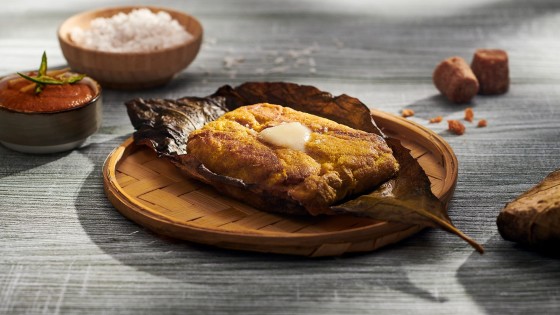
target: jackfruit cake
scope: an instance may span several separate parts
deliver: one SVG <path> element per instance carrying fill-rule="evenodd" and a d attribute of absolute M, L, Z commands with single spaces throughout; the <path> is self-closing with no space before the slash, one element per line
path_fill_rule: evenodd
<path fill-rule="evenodd" d="M 217 119 L 190 133 L 187 142 L 187 154 L 181 155 L 173 162 L 189 175 L 215 187 L 219 191 L 265 211 L 298 214 L 325 214 L 331 212 L 328 207 L 349 197 L 368 192 L 395 175 L 400 168 L 390 148 L 381 136 L 352 128 L 321 117 L 273 104 L 261 103 L 241 107 L 226 113 Z"/>

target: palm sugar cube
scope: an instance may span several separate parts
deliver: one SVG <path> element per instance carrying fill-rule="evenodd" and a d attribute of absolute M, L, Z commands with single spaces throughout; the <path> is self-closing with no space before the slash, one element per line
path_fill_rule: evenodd
<path fill-rule="evenodd" d="M 478 93 L 487 95 L 502 94 L 508 91 L 510 82 L 509 75 L 508 56 L 505 51 L 497 49 L 478 49 L 475 53 L 472 62 L 471 67 L 479 82 L 480 88 Z"/>
<path fill-rule="evenodd" d="M 479 88 L 479 84 L 477 79 L 470 67 L 463 58 L 455 56 L 444 60 L 436 67 L 433 73 L 433 81 L 437 89 L 452 102 L 457 103 L 468 103 L 478 92 Z"/>

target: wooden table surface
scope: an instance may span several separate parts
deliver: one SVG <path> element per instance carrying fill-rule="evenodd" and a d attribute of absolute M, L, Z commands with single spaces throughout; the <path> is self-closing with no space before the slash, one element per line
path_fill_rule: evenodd
<path fill-rule="evenodd" d="M 198 17 L 205 28 L 205 42 L 195 62 L 166 87 L 130 92 L 104 90 L 104 120 L 101 128 L 82 149 L 52 155 L 26 155 L 0 147 L 0 314 L 118 313 L 123 314 L 400 314 L 557 314 L 560 310 L 560 260 L 523 249 L 500 238 L 494 220 L 504 204 L 541 180 L 548 173 L 560 167 L 560 2 L 554 0 L 532 1 L 513 0 L 439 1 L 334 1 L 304 0 L 270 1 L 246 0 L 230 1 L 144 1 L 144 3 L 181 9 Z M 123 218 L 104 196 L 101 170 L 105 157 L 133 131 L 122 102 L 135 97 L 177 98 L 185 95 L 206 96 L 222 85 L 264 80 L 310 84 L 334 94 L 345 93 L 359 98 L 370 107 L 397 114 L 405 107 L 417 112 L 412 119 L 436 131 L 452 146 L 459 160 L 459 179 L 448 213 L 458 227 L 485 245 L 487 253 L 480 255 L 458 238 L 438 230 L 426 230 L 398 244 L 371 253 L 332 258 L 313 259 L 222 250 L 160 237 Z M 66 64 L 56 38 L 57 27 L 68 17 L 78 12 L 105 6 L 132 4 L 136 1 L 27 1 L 4 2 L 0 11 L 0 75 L 37 67 L 40 54 L 46 49 L 52 67 Z M 509 52 L 512 82 L 509 93 L 499 96 L 479 96 L 469 105 L 452 105 L 439 96 L 431 81 L 431 73 L 438 61 L 456 54 L 470 61 L 475 48 L 502 48 Z M 465 107 L 473 107 L 476 117 L 488 120 L 486 129 L 468 124 L 465 136 L 449 134 L 446 123 L 428 124 L 427 119 L 441 114 L 445 119 L 462 119 Z"/>

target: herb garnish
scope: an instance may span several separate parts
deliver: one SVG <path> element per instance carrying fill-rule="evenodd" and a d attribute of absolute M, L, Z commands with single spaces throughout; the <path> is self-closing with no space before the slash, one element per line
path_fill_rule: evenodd
<path fill-rule="evenodd" d="M 47 85 L 55 85 L 72 84 L 78 82 L 86 76 L 85 74 L 79 74 L 70 76 L 62 77 L 62 74 L 56 77 L 52 77 L 47 74 L 47 59 L 46 52 L 43 52 L 41 63 L 38 72 L 37 76 L 32 76 L 26 75 L 19 72 L 16 73 L 25 79 L 30 81 L 36 83 L 35 94 L 39 94 L 43 89 Z"/>

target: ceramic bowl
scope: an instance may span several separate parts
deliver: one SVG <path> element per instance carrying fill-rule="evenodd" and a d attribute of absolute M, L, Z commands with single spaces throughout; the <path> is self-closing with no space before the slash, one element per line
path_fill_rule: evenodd
<path fill-rule="evenodd" d="M 87 139 L 99 129 L 102 121 L 102 105 L 101 88 L 97 82 L 87 77 L 81 80 L 93 89 L 95 95 L 93 99 L 80 106 L 65 110 L 49 112 L 23 112 L 11 110 L 0 104 L 0 143 L 9 148 L 20 152 L 41 154 L 67 151 L 81 146 Z M 8 76 L 1 80 L 9 80 L 18 76 Z"/>
<path fill-rule="evenodd" d="M 195 58 L 199 51 L 202 42 L 203 30 L 201 25 L 197 19 L 187 14 L 174 10 L 154 7 L 138 6 L 119 7 L 107 8 L 81 13 L 73 16 L 62 23 L 58 30 L 58 38 L 63 54 L 73 71 L 85 73 L 95 79 L 104 87 L 116 89 L 139 89 L 153 87 L 165 84 L 190 64 Z M 139 8 L 147 8 L 154 12 L 164 11 L 170 14 L 172 18 L 178 21 L 194 38 L 179 45 L 151 52 L 137 52 L 133 53 L 119 52 L 107 52 L 80 47 L 71 40 L 70 34 L 75 27 L 86 29 L 90 27 L 91 20 L 100 17 L 108 18 L 120 12 L 126 13 Z"/>

